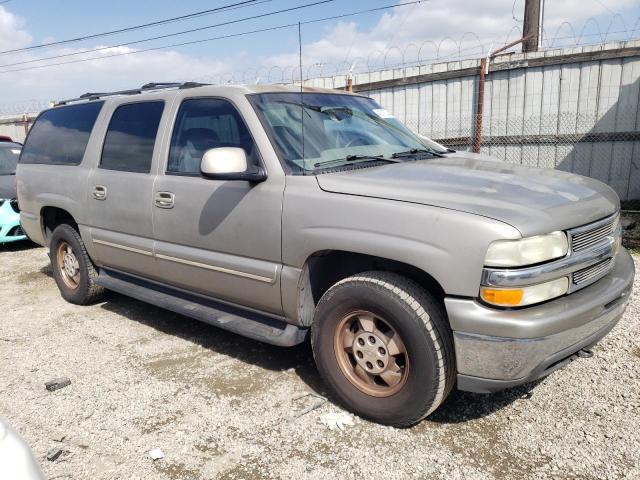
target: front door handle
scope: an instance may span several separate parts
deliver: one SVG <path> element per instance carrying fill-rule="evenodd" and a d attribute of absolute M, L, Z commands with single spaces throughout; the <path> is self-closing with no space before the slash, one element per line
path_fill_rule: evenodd
<path fill-rule="evenodd" d="M 166 209 L 170 209 L 174 207 L 175 201 L 175 195 L 170 192 L 157 192 L 155 196 L 154 202 L 156 207 Z"/>
<path fill-rule="evenodd" d="M 102 200 L 106 200 L 107 196 L 107 188 L 104 186 L 100 185 L 96 185 L 94 186 L 93 195 L 94 199 L 104 201 Z"/>

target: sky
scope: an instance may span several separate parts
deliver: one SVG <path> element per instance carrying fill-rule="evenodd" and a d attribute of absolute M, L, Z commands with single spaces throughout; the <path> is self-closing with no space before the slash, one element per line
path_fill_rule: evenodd
<path fill-rule="evenodd" d="M 13 112 L 34 100 L 42 102 L 77 96 L 83 93 L 134 88 L 149 82 L 175 81 L 230 82 L 238 83 L 277 82 L 298 74 L 298 26 L 143 52 L 139 50 L 207 39 L 302 22 L 303 77 L 311 77 L 349 70 L 378 69 L 403 62 L 416 62 L 432 63 L 437 60 L 480 56 L 482 52 L 520 37 L 525 0 L 429 0 L 402 6 L 413 0 L 332 0 L 322 4 L 244 21 L 236 21 L 244 18 L 312 4 L 320 0 L 258 0 L 239 5 L 242 0 L 201 0 L 140 2 L 120 0 L 106 2 L 71 0 L 0 0 L 0 52 L 34 46 L 123 28 L 232 4 L 234 8 L 181 21 L 83 41 L 11 53 L 0 53 L 0 113 Z M 546 45 L 570 44 L 578 39 L 581 44 L 599 43 L 607 31 L 609 40 L 640 37 L 640 0 L 546 0 L 544 24 Z M 128 45 L 126 43 L 203 27 L 211 27 L 197 32 Z M 308 21 L 384 7 L 388 9 L 312 23 Z M 39 68 L 48 64 L 74 61 L 87 58 L 96 60 Z M 45 60 L 58 55 L 69 55 L 62 58 Z M 97 52 L 79 53 L 99 48 Z M 236 23 L 214 27 L 225 22 Z"/>

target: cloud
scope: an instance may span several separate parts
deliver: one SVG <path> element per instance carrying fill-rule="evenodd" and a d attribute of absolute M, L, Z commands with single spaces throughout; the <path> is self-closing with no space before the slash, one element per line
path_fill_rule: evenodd
<path fill-rule="evenodd" d="M 102 46 L 95 46 L 104 50 L 90 54 L 74 56 L 49 61 L 46 63 L 69 62 L 84 58 L 95 58 L 95 60 L 77 63 L 70 63 L 53 68 L 36 69 L 20 72 L 0 74 L 0 82 L 6 86 L 4 97 L 10 96 L 17 99 L 32 98 L 57 99 L 76 96 L 88 91 L 96 91 L 128 89 L 151 82 L 166 82 L 191 80 L 210 81 L 229 70 L 229 63 L 185 54 L 171 50 L 161 50 L 136 54 L 136 50 L 126 46 L 113 48 Z M 65 49 L 48 50 L 46 55 L 65 55 L 82 51 L 78 49 L 63 48 Z M 36 63 L 7 68 L 17 69 L 40 65 Z M 22 56 L 21 61 L 29 60 L 36 57 Z"/>
<path fill-rule="evenodd" d="M 32 37 L 23 29 L 24 21 L 10 12 L 4 7 L 0 6 L 0 46 L 1 50 L 7 50 L 11 49 L 22 48 L 30 44 Z"/>
<path fill-rule="evenodd" d="M 381 66 L 387 52 L 387 66 L 400 62 L 405 48 L 408 62 L 418 60 L 418 50 L 422 59 L 433 59 L 462 51 L 462 56 L 477 56 L 492 45 L 500 45 L 519 38 L 521 34 L 524 0 L 485 0 L 481 2 L 466 0 L 432 0 L 412 6 L 397 7 L 382 16 L 374 26 L 367 30 L 361 30 L 355 21 L 341 22 L 328 29 L 325 35 L 319 40 L 304 44 L 304 65 L 331 64 L 332 68 L 347 68 L 357 58 L 361 67 L 368 62 L 374 66 Z M 600 16 L 600 31 L 606 31 L 613 17 L 612 13 L 636 6 L 637 0 L 565 0 L 546 2 L 545 21 L 545 33 L 551 38 L 561 36 L 573 35 L 571 28 L 563 23 L 570 21 L 577 36 L 588 18 Z M 291 52 L 267 57 L 262 60 L 264 65 L 296 65 L 298 61 L 297 52 Z M 615 18 L 613 31 L 624 29 L 632 30 L 640 14 L 640 8 L 635 16 L 626 20 L 630 25 L 623 25 L 621 17 Z M 601 37 L 585 37 L 596 44 Z M 598 30 L 591 21 L 590 31 Z"/>
<path fill-rule="evenodd" d="M 359 17 L 331 24 L 320 38 L 304 45 L 305 76 L 328 75 L 340 68 L 344 73 L 356 59 L 358 69 L 367 69 L 367 62 L 374 68 L 400 63 L 405 51 L 405 61 L 425 61 L 462 56 L 477 57 L 492 44 L 499 45 L 519 37 L 524 0 L 448 0 L 431 0 L 415 5 L 395 8 L 385 13 L 369 28 L 363 28 Z M 236 72 L 235 81 L 251 82 L 258 76 L 263 81 L 287 80 L 298 67 L 297 48 L 285 47 L 275 39 L 270 49 L 278 54 L 257 56 L 245 51 L 230 50 L 225 57 L 202 56 L 170 50 L 162 50 L 107 58 L 111 55 L 131 53 L 137 51 L 129 47 L 112 48 L 91 54 L 101 60 L 12 73 L 0 73 L 3 106 L 8 100 L 41 99 L 57 99 L 74 96 L 84 92 L 123 89 L 153 81 L 191 80 L 217 82 L 231 78 L 231 73 Z M 602 29 L 606 31 L 615 11 L 633 12 L 628 18 L 615 18 L 612 30 L 640 28 L 635 22 L 640 14 L 637 0 L 565 0 L 546 2 L 545 23 L 547 35 L 564 36 L 573 34 L 563 22 L 570 20 L 577 34 L 588 17 L 598 17 Z M 32 45 L 32 37 L 26 29 L 24 21 L 0 5 L 0 51 Z M 9 56 L 0 56 L 0 64 L 37 58 L 42 52 L 35 51 Z M 78 52 L 72 47 L 46 49 L 46 56 Z M 366 8 L 363 2 L 344 2 L 344 12 Z M 256 39 L 244 42 L 233 42 L 248 49 Z M 62 62 L 84 57 L 82 56 L 51 60 Z M 595 44 L 600 39 L 591 37 Z M 622 25 L 623 20 L 633 24 Z M 595 30 L 592 22 L 589 28 Z"/>

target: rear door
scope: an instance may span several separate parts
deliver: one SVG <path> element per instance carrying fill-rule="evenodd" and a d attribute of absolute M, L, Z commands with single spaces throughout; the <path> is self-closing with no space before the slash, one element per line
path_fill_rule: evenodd
<path fill-rule="evenodd" d="M 284 187 L 284 175 L 271 172 L 266 181 L 259 183 L 237 180 L 213 180 L 200 177 L 200 162 L 205 151 L 217 147 L 239 147 L 245 150 L 249 164 L 262 164 L 261 154 L 247 125 L 248 118 L 257 125 L 258 120 L 244 96 L 232 103 L 230 99 L 209 97 L 190 98 L 182 91 L 176 100 L 176 113 L 168 150 L 164 156 L 165 165 L 155 181 L 153 214 L 156 243 L 155 252 L 161 279 L 173 285 L 230 302 L 277 314 L 282 312 L 280 293 L 281 249 L 281 212 Z"/>
<path fill-rule="evenodd" d="M 161 142 L 160 134 L 163 130 L 163 114 L 166 105 L 163 98 L 119 104 L 112 107 L 112 112 L 104 138 L 100 160 L 89 176 L 87 206 L 93 257 L 98 264 L 126 272 L 150 277 L 154 272 L 152 210 L 153 184 L 156 176 L 155 169 L 157 162 L 156 145 Z"/>

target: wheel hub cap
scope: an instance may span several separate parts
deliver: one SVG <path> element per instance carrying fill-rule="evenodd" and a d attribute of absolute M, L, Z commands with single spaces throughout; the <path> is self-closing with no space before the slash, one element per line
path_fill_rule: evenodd
<path fill-rule="evenodd" d="M 348 380 L 357 388 L 366 394 L 377 397 L 386 397 L 395 394 L 403 387 L 407 380 L 409 371 L 409 357 L 404 343 L 399 334 L 388 321 L 369 311 L 360 310 L 347 314 L 339 323 L 334 334 L 334 349 L 339 368 Z"/>
<path fill-rule="evenodd" d="M 81 275 L 79 262 L 70 245 L 66 241 L 61 241 L 57 247 L 56 256 L 57 260 L 56 265 L 62 280 L 67 287 L 75 290 L 79 284 Z"/>
<path fill-rule="evenodd" d="M 378 375 L 385 370 L 389 362 L 389 358 L 387 346 L 380 337 L 372 333 L 365 332 L 355 337 L 352 347 L 356 362 L 367 372 L 374 375 Z"/>
<path fill-rule="evenodd" d="M 77 259 L 73 253 L 66 253 L 63 260 L 64 266 L 66 272 L 69 277 L 74 277 L 76 274 L 78 269 L 77 266 Z"/>

